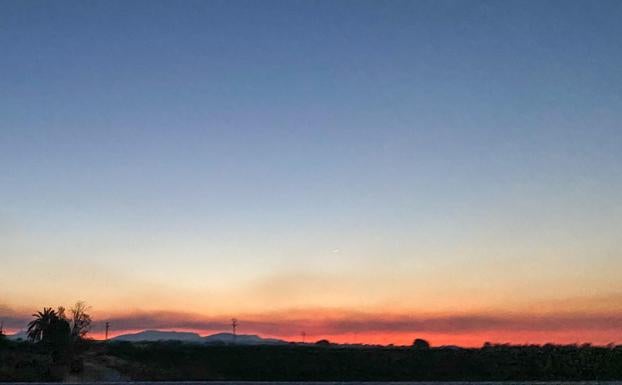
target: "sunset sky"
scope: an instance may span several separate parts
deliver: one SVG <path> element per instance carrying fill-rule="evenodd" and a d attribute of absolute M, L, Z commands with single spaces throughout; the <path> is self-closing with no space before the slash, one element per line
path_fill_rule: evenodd
<path fill-rule="evenodd" d="M 479 345 L 485 341 L 521 343 L 622 342 L 622 1 L 303 1 L 0 1 L 0 318 L 11 333 L 24 328 L 34 310 L 83 300 L 92 306 L 93 337 L 101 338 L 104 321 L 110 321 L 113 334 L 145 329 L 190 330 L 205 334 L 227 330 L 230 318 L 239 318 L 239 332 L 298 340 L 303 330 L 310 340 L 406 344 L 421 336 L 434 344 Z"/>

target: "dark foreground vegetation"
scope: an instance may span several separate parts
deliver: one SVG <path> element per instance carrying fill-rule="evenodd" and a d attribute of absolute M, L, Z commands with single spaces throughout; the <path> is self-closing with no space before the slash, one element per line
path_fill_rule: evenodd
<path fill-rule="evenodd" d="M 155 380 L 203 380 L 207 379 L 228 380 L 300 380 L 335 381 L 358 380 L 383 381 L 431 380 L 586 380 L 622 379 L 622 347 L 613 349 L 590 347 L 562 346 L 527 347 L 493 346 L 480 349 L 437 349 L 385 348 L 376 347 L 358 348 L 300 346 L 212 347 L 160 343 L 139 345 L 127 344 L 115 344 L 108 347 L 108 353 L 131 363 L 126 369 L 131 378 Z"/>
<path fill-rule="evenodd" d="M 174 342 L 137 343 L 117 342 L 85 342 L 79 354 L 73 356 L 73 363 L 57 363 L 43 345 L 24 342 L 10 342 L 5 340 L 0 342 L 0 380 L 7 381 L 116 380 L 145 380 L 156 381 L 191 380 L 336 381 L 361 380 L 375 381 L 458 380 L 470 381 L 529 380 L 622 380 L 622 347 L 562 346 L 551 345 L 539 346 L 520 346 L 492 345 L 476 349 L 397 347 L 355 347 L 303 345 L 267 346 L 212 346 Z"/>
<path fill-rule="evenodd" d="M 59 380 L 67 379 L 68 373 L 79 373 L 84 371 L 82 357 L 92 344 L 85 338 L 91 327 L 91 317 L 87 312 L 89 308 L 84 302 L 78 301 L 75 305 L 68 309 L 62 306 L 55 309 L 48 307 L 33 314 L 33 320 L 29 322 L 27 332 L 28 342 L 12 342 L 8 340 L 0 325 L 0 381 L 26 381 Z"/>

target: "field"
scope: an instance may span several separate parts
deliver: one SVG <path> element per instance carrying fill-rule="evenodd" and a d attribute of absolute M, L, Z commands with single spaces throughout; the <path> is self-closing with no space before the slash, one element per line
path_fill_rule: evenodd
<path fill-rule="evenodd" d="M 562 346 L 551 345 L 539 346 L 491 346 L 478 349 L 416 349 L 409 347 L 363 347 L 357 348 L 333 346 L 210 346 L 169 342 L 149 343 L 99 343 L 92 342 L 84 345 L 71 360 L 54 365 L 52 356 L 41 347 L 29 344 L 11 344 L 0 349 L 0 381 L 69 381 L 74 382 L 97 381 L 499 381 L 553 381 L 622 380 L 622 347 Z"/>

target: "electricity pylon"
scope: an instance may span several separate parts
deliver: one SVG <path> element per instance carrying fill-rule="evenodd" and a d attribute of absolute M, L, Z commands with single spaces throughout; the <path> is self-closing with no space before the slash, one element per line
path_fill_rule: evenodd
<path fill-rule="evenodd" d="M 231 321 L 233 336 L 234 343 L 235 343 L 237 339 L 237 335 L 236 332 L 238 324 L 238 320 L 236 318 L 232 318 Z"/>

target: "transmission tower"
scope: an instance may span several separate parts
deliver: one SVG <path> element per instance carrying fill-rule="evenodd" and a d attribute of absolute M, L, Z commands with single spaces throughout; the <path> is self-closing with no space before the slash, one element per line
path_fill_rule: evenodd
<path fill-rule="evenodd" d="M 231 323 L 233 335 L 234 344 L 236 342 L 237 336 L 236 332 L 237 330 L 238 325 L 238 321 L 236 318 L 232 318 L 231 321 Z"/>
<path fill-rule="evenodd" d="M 109 322 L 105 322 L 105 341 L 109 340 L 108 339 L 108 336 L 110 324 Z"/>

